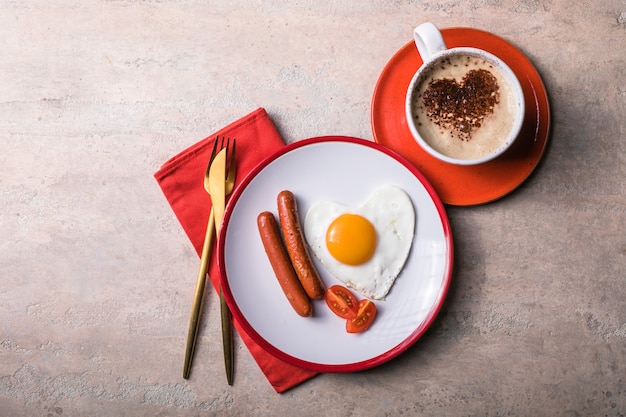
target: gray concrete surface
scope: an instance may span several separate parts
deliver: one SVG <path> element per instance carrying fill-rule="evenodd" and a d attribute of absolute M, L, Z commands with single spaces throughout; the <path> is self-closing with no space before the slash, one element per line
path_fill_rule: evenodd
<path fill-rule="evenodd" d="M 626 412 L 626 185 L 626 4 L 623 0 L 347 1 L 142 1 L 14 0 L 0 3 L 0 317 L 0 414 L 4 416 L 197 416 L 201 415 L 392 416 L 623 416 Z M 259 106 L 266 107 L 288 143 L 317 135 L 338 134 L 372 139 L 369 111 L 374 86 L 384 65 L 411 37 L 412 27 L 428 19 L 442 27 L 463 26 L 488 30 L 515 44 L 532 60 L 546 83 L 554 120 L 549 146 L 541 165 L 515 193 L 483 207 L 448 207 L 456 249 L 454 279 L 442 312 L 426 335 L 404 354 L 379 368 L 353 374 L 323 374 L 281 395 L 274 392 L 238 338 L 235 386 L 229 387 L 224 381 L 216 298 L 210 294 L 192 379 L 181 379 L 184 340 L 198 259 L 151 176 L 167 158 Z"/>

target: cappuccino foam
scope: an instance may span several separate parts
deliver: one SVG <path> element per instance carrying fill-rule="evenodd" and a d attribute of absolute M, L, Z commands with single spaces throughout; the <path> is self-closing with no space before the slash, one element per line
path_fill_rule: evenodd
<path fill-rule="evenodd" d="M 503 145 L 512 129 L 516 115 L 516 102 L 511 87 L 499 69 L 485 58 L 466 54 L 458 54 L 444 57 L 425 72 L 416 88 L 419 94 L 414 95 L 411 107 L 415 124 L 422 138 L 435 150 L 450 157 L 464 160 L 481 158 L 494 152 Z"/>

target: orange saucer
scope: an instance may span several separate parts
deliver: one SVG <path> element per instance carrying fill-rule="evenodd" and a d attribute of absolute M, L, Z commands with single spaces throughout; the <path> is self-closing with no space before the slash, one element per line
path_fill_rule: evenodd
<path fill-rule="evenodd" d="M 505 40 L 487 32 L 469 28 L 449 28 L 440 30 L 448 47 L 467 46 L 481 48 L 498 56 L 508 64 L 518 77 L 523 89 L 526 106 L 525 118 L 520 135 L 511 148 L 497 159 L 475 166 L 458 166 L 439 161 L 422 150 L 410 133 L 405 116 L 405 97 L 410 81 L 422 62 L 413 41 L 409 42 L 392 57 L 383 70 L 375 87 L 371 108 L 371 118 L 374 140 L 404 156 L 424 174 L 445 204 L 459 206 L 468 206 L 488 203 L 507 195 L 525 181 L 539 163 L 547 144 L 550 126 L 550 112 L 547 94 L 541 78 L 532 64 L 519 50 Z"/>

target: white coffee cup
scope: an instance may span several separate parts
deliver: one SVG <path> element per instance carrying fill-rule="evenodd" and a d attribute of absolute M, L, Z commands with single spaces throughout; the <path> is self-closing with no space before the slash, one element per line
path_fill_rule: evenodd
<path fill-rule="evenodd" d="M 432 156 L 445 162 L 458 165 L 476 165 L 495 159 L 509 149 L 518 136 L 522 126 L 525 112 L 524 94 L 518 79 L 509 66 L 498 57 L 484 50 L 468 47 L 447 48 L 441 33 L 434 24 L 427 22 L 414 29 L 414 40 L 423 62 L 411 80 L 406 97 L 406 116 L 409 129 L 419 145 Z"/>

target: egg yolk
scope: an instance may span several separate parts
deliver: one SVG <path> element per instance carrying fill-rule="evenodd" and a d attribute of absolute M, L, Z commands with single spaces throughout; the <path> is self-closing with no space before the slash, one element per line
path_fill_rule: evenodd
<path fill-rule="evenodd" d="M 362 216 L 354 214 L 342 214 L 331 223 L 326 234 L 326 245 L 331 255 L 339 262 L 350 265 L 359 265 L 371 258 L 375 251 L 377 238 L 375 229 L 371 222 Z"/>

